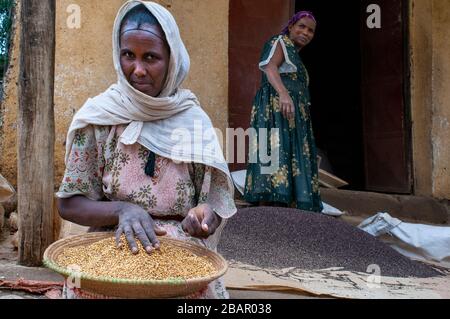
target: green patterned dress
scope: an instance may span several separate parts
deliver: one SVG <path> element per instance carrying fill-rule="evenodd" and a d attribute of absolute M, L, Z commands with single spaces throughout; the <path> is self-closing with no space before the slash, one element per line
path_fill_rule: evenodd
<path fill-rule="evenodd" d="M 286 61 L 279 68 L 281 78 L 295 105 L 295 119 L 287 120 L 281 112 L 279 104 L 279 95 L 269 82 L 265 73 L 263 71 L 261 86 L 255 97 L 251 117 L 251 127 L 256 134 L 250 135 L 250 147 L 244 198 L 249 202 L 280 202 L 292 207 L 304 210 L 318 212 L 322 211 L 322 204 L 320 196 L 317 161 L 317 156 L 310 115 L 310 97 L 308 88 L 309 80 L 307 71 L 292 41 L 286 35 L 277 35 L 265 44 L 261 59 L 260 68 L 266 65 L 272 57 L 278 42 L 282 46 Z M 277 164 L 275 160 L 277 151 L 279 155 Z M 263 133 L 265 128 L 268 133 Z"/>

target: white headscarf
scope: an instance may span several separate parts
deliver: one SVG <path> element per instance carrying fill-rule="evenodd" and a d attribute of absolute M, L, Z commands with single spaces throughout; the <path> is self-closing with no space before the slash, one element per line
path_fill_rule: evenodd
<path fill-rule="evenodd" d="M 230 174 L 219 143 L 210 119 L 201 108 L 195 95 L 189 90 L 179 88 L 188 73 L 190 65 L 189 56 L 181 38 L 178 27 L 171 13 L 157 3 L 133 0 L 124 4 L 119 11 L 115 21 L 113 32 L 113 56 L 115 69 L 118 75 L 118 82 L 97 97 L 89 99 L 76 114 L 70 126 L 66 143 L 66 165 L 76 131 L 91 124 L 108 126 L 112 125 L 129 124 L 118 141 L 129 146 L 137 142 L 160 156 L 183 162 L 196 162 L 217 168 L 227 175 L 232 186 Z M 155 16 L 163 30 L 170 48 L 170 59 L 167 78 L 161 94 L 157 97 L 151 97 L 137 90 L 131 86 L 123 73 L 120 63 L 120 48 L 119 44 L 121 23 L 126 13 L 139 4 L 144 4 L 149 11 Z M 190 133 L 181 140 L 181 135 L 176 134 Z"/>

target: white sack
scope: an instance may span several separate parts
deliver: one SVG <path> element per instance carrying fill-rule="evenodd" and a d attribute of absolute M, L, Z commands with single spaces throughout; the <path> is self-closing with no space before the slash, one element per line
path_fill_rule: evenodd
<path fill-rule="evenodd" d="M 431 261 L 439 263 L 446 267 L 450 267 L 450 227 L 434 226 L 420 224 L 406 223 L 398 219 L 392 217 L 387 213 L 379 213 L 374 216 L 369 218 L 361 223 L 358 227 L 374 236 L 380 236 L 386 234 L 391 235 L 393 240 L 389 244 L 400 253 L 411 258 L 420 260 Z"/>

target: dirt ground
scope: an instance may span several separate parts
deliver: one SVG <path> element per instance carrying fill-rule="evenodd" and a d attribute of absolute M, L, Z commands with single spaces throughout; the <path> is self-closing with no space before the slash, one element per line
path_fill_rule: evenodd
<path fill-rule="evenodd" d="M 9 229 L 7 219 L 4 228 L 0 235 L 0 280 L 8 280 L 13 281 L 22 278 L 27 280 L 50 281 L 62 281 L 62 277 L 55 273 L 45 268 L 34 268 L 24 267 L 17 265 L 18 253 L 13 247 L 11 242 L 12 234 Z M 231 299 L 305 299 L 316 298 L 306 295 L 296 294 L 281 292 L 249 291 L 228 289 Z M 0 299 L 46 299 L 45 295 L 36 295 L 23 292 L 15 291 L 0 288 Z M 355 226 L 368 216 L 358 215 L 356 211 L 350 209 L 347 214 L 339 218 L 348 223 Z M 333 197 L 327 193 L 327 197 Z M 335 207 L 341 207 L 337 205 Z"/>
<path fill-rule="evenodd" d="M 24 267 L 17 265 L 18 251 L 14 249 L 11 243 L 12 235 L 6 224 L 0 237 L 0 280 L 14 281 L 20 279 L 44 281 L 54 281 L 59 282 L 63 280 L 61 276 L 45 268 L 36 268 Z M 275 292 L 253 291 L 228 289 L 231 299 L 311 299 L 312 297 L 306 295 L 285 293 L 283 292 Z M 0 288 L 0 299 L 48 299 L 45 295 L 35 294 L 19 291 L 15 291 Z"/>

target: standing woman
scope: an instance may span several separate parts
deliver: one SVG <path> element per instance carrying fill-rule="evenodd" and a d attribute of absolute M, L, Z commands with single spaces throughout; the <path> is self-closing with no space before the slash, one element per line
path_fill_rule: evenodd
<path fill-rule="evenodd" d="M 304 210 L 318 212 L 322 212 L 322 204 L 320 196 L 318 175 L 317 156 L 310 114 L 310 106 L 309 79 L 307 71 L 298 53 L 313 40 L 316 28 L 316 20 L 311 12 L 301 11 L 292 17 L 280 35 L 275 36 L 265 44 L 259 66 L 262 72 L 262 84 L 255 97 L 251 117 L 251 127 L 256 129 L 258 139 L 251 139 L 249 163 L 247 170 L 245 193 L 244 197 L 246 201 L 259 203 L 263 205 L 286 206 Z M 260 155 L 275 154 L 277 150 L 279 154 L 279 165 L 269 174 L 261 169 L 274 163 L 262 164 Z M 263 149 L 259 135 L 267 137 L 268 153 Z M 262 129 L 267 129 L 268 135 L 261 135 Z M 255 157 L 258 161 L 252 161 Z"/>

